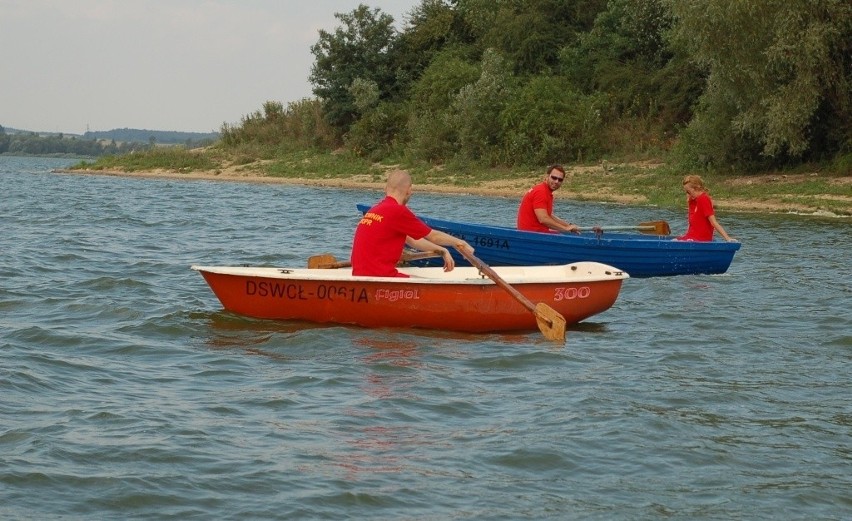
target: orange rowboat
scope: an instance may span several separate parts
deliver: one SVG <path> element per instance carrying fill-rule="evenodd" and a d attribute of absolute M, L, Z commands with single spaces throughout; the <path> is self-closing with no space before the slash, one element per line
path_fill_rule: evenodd
<path fill-rule="evenodd" d="M 200 272 L 226 310 L 253 318 L 308 321 L 319 323 L 347 324 L 370 327 L 422 328 L 471 332 L 534 331 L 538 329 L 536 315 L 474 267 L 458 267 L 446 273 L 441 267 L 404 267 L 398 269 L 411 278 L 397 278 L 352 276 L 350 269 L 314 269 L 259 267 L 191 266 Z M 569 325 L 609 309 L 616 300 L 627 274 L 610 266 L 593 262 L 578 262 L 561 266 L 495 267 L 494 271 L 531 301 L 545 303 L 564 316 Z"/>

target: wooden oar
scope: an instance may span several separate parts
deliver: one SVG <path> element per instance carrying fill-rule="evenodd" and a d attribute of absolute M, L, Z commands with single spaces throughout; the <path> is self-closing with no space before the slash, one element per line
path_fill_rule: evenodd
<path fill-rule="evenodd" d="M 535 315 L 538 327 L 546 339 L 564 343 L 566 336 L 566 320 L 561 314 L 543 302 L 534 304 L 526 297 L 502 278 L 490 267 L 463 247 L 455 248 L 473 265 L 511 295 Z"/>
<path fill-rule="evenodd" d="M 347 267 L 351 267 L 351 261 L 339 261 L 331 254 L 326 253 L 315 255 L 308 258 L 308 269 L 334 269 Z M 440 252 L 432 251 L 427 252 L 403 253 L 400 259 L 400 263 L 409 262 L 424 259 L 443 256 Z"/>
<path fill-rule="evenodd" d="M 629 226 L 599 226 L 595 227 L 603 231 L 634 230 L 647 234 L 660 235 L 671 235 L 671 230 L 669 225 L 665 220 L 658 221 L 642 222 L 637 225 Z M 580 228 L 583 230 L 594 230 L 594 228 Z"/>
<path fill-rule="evenodd" d="M 329 253 L 325 253 L 323 254 L 315 255 L 308 258 L 307 267 L 311 269 L 331 268 L 344 267 L 343 265 L 337 267 L 337 264 L 342 264 L 337 261 L 336 257 Z M 351 266 L 351 263 L 347 264 Z"/>

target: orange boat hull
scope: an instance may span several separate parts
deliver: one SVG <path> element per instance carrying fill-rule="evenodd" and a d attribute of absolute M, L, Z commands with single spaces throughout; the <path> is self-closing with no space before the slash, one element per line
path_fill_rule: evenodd
<path fill-rule="evenodd" d="M 341 270 L 205 267 L 194 266 L 202 275 L 226 310 L 242 315 L 264 319 L 299 320 L 320 323 L 348 324 L 369 327 L 421 328 L 470 332 L 533 331 L 538 329 L 534 314 L 503 289 L 480 276 L 466 280 L 442 280 L 438 283 L 429 283 L 419 279 L 339 276 Z M 509 282 L 533 303 L 544 302 L 564 316 L 569 325 L 609 309 L 616 300 L 627 274 L 605 266 L 617 274 L 596 279 L 537 281 Z M 441 268 L 407 268 L 415 273 L 439 272 Z M 325 275 L 332 273 L 336 276 L 318 279 L 316 274 Z M 454 271 L 473 270 L 475 268 L 458 268 Z"/>

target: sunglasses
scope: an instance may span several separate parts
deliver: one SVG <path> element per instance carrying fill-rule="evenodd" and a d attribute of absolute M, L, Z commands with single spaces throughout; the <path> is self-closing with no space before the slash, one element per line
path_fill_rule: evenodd
<path fill-rule="evenodd" d="M 550 174 L 550 179 L 551 179 L 557 182 L 564 182 L 564 177 L 559 177 L 551 175 Z"/>

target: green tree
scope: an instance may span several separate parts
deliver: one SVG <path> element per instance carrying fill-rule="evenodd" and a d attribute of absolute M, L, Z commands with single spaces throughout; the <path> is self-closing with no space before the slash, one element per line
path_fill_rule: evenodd
<path fill-rule="evenodd" d="M 697 113 L 685 135 L 681 152 L 690 160 L 720 165 L 741 163 L 778 164 L 792 159 L 829 157 L 850 148 L 852 111 L 852 5 L 846 0 L 667 0 L 677 20 L 676 40 L 688 49 L 698 64 L 708 72 L 707 86 Z"/>
<path fill-rule="evenodd" d="M 506 150 L 511 161 L 516 164 L 539 165 L 585 159 L 599 155 L 601 151 L 602 117 L 603 96 L 597 94 L 585 95 L 572 88 L 563 77 L 551 76 L 536 76 L 509 99 L 501 115 Z"/>
<path fill-rule="evenodd" d="M 468 50 L 460 47 L 448 47 L 435 56 L 433 60 L 410 90 L 411 112 L 408 124 L 408 139 L 409 151 L 415 156 L 431 161 L 443 161 L 453 156 L 457 150 L 457 130 L 451 116 L 451 107 L 458 94 L 465 86 L 473 84 L 480 76 L 480 67 L 467 58 Z"/>
<path fill-rule="evenodd" d="M 399 34 L 394 43 L 393 55 L 400 95 L 407 96 L 409 87 L 415 83 L 438 55 L 448 49 L 456 49 L 469 46 L 473 40 L 469 28 L 458 11 L 442 0 L 421 0 L 420 4 L 409 13 L 406 28 Z"/>
<path fill-rule="evenodd" d="M 560 48 L 575 41 L 578 33 L 589 30 L 597 12 L 606 6 L 606 0 L 576 0 L 569 2 L 562 0 L 499 0 L 493 3 L 490 21 L 483 32 L 480 42 L 483 47 L 497 49 L 512 65 L 515 75 L 550 74 L 558 62 Z M 486 15 L 480 15 L 477 19 L 485 19 Z M 483 9 L 481 3 L 478 8 Z"/>
<path fill-rule="evenodd" d="M 389 153 L 396 143 L 398 134 L 404 129 L 407 112 L 402 104 L 390 102 L 379 102 L 379 88 L 375 82 L 361 78 L 355 78 L 350 87 L 350 93 L 359 116 L 353 124 L 345 137 L 345 142 L 356 154 L 364 156 L 379 156 Z"/>
<path fill-rule="evenodd" d="M 398 149 L 402 149 L 401 142 L 405 131 L 408 118 L 408 111 L 407 104 L 399 102 L 387 101 L 379 104 L 361 116 L 350 128 L 345 141 L 349 148 L 358 155 L 365 156 L 375 160 L 380 160 L 392 154 Z"/>
<path fill-rule="evenodd" d="M 502 127 L 499 120 L 501 112 L 509 96 L 512 80 L 508 65 L 501 55 L 496 51 L 489 49 L 483 54 L 480 77 L 473 83 L 465 86 L 455 95 L 448 120 L 458 134 L 458 156 L 462 159 L 483 162 L 494 165 L 499 163 L 506 158 L 501 156 L 500 144 Z"/>
<path fill-rule="evenodd" d="M 610 100 L 606 119 L 609 123 L 628 118 L 644 119 L 655 122 L 661 132 L 673 132 L 690 121 L 693 106 L 703 90 L 704 78 L 698 68 L 690 64 L 689 57 L 671 46 L 667 37 L 674 20 L 662 0 L 611 0 L 606 10 L 599 14 L 591 30 L 581 35 L 575 45 L 564 47 L 560 57 L 560 70 L 576 88 L 587 94 L 605 93 Z"/>
<path fill-rule="evenodd" d="M 476 81 L 480 75 L 479 66 L 468 58 L 467 53 L 462 49 L 453 47 L 445 49 L 437 55 L 410 90 L 410 96 L 415 114 L 444 112 L 450 105 L 457 94 L 463 87 Z"/>
<path fill-rule="evenodd" d="M 11 136 L 7 135 L 4 127 L 0 125 L 0 154 L 4 153 L 9 150 L 9 148 L 11 141 Z"/>
<path fill-rule="evenodd" d="M 350 87 L 356 79 L 371 81 L 379 87 L 379 99 L 387 99 L 396 88 L 395 73 L 392 66 L 391 48 L 396 34 L 391 16 L 361 4 L 349 14 L 336 13 L 335 17 L 343 24 L 332 33 L 320 29 L 318 42 L 310 48 L 315 60 L 309 78 L 313 86 L 313 93 L 322 100 L 325 116 L 331 125 L 342 134 L 346 132 L 359 115 Z"/>
<path fill-rule="evenodd" d="M 350 93 L 353 99 L 353 103 L 358 113 L 363 114 L 368 112 L 378 104 L 380 97 L 378 85 L 373 81 L 359 77 L 354 80 L 349 88 Z"/>
<path fill-rule="evenodd" d="M 222 146 L 234 148 L 247 148 L 246 152 L 260 153 L 264 157 L 274 155 L 277 149 L 312 148 L 332 148 L 340 144 L 335 133 L 325 121 L 320 101 L 314 98 L 290 102 L 286 108 L 278 101 L 268 101 L 264 103 L 262 111 L 257 111 L 242 118 L 240 126 L 224 124 L 220 130 Z"/>

